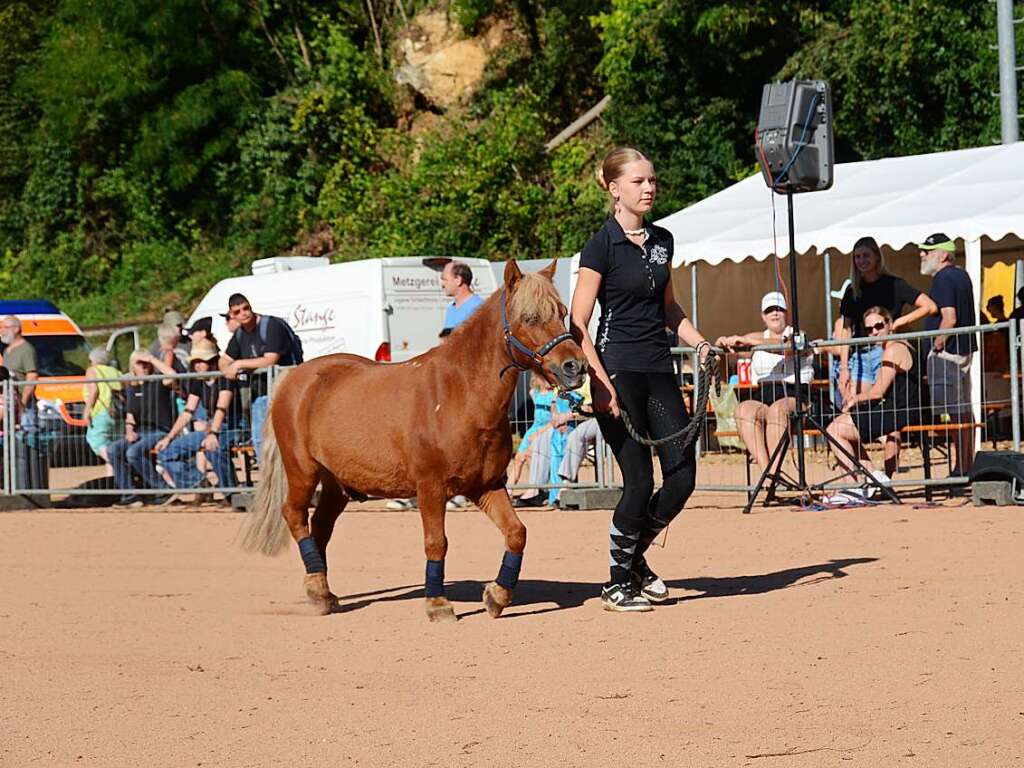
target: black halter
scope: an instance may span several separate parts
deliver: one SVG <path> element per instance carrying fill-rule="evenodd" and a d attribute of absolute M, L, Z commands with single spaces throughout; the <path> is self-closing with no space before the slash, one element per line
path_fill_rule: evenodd
<path fill-rule="evenodd" d="M 537 350 L 532 350 L 517 338 L 512 332 L 507 317 L 507 295 L 503 289 L 500 299 L 501 309 L 501 319 L 504 339 L 510 360 L 510 364 L 504 367 L 498 376 L 502 376 L 511 367 L 523 371 L 531 370 L 532 365 L 542 368 L 544 356 L 560 343 L 573 340 L 572 334 L 564 332 L 554 337 Z M 516 359 L 516 350 L 529 358 L 531 364 L 524 365 Z"/>

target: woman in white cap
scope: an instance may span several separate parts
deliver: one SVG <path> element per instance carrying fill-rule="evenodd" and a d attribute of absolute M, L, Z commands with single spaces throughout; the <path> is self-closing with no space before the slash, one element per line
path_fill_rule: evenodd
<path fill-rule="evenodd" d="M 762 471 L 768 469 L 770 456 L 787 429 L 789 415 L 796 408 L 796 380 L 791 353 L 755 349 L 751 357 L 751 380 L 757 387 L 751 398 L 740 403 L 735 416 L 741 438 Z M 761 301 L 761 311 L 764 329 L 746 334 L 720 337 L 715 344 L 732 352 L 762 345 L 788 343 L 793 330 L 788 324 L 788 306 L 784 293 L 773 291 L 764 295 Z M 804 402 L 810 403 L 810 383 L 813 377 L 813 356 L 809 353 L 801 358 L 800 373 L 801 390 Z M 776 470 L 784 457 L 780 457 L 779 462 L 770 469 Z"/>

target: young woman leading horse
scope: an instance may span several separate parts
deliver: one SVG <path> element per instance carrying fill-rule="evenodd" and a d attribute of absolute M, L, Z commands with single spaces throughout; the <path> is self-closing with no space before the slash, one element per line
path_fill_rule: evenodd
<path fill-rule="evenodd" d="M 490 615 L 496 618 L 509 603 L 518 578 L 526 539 L 526 528 L 515 513 L 505 487 L 505 473 L 513 452 L 507 412 L 519 370 L 534 370 L 560 390 L 582 386 L 587 366 L 582 352 L 565 329 L 566 309 L 552 283 L 556 262 L 538 273 L 524 275 L 513 260 L 505 268 L 504 286 L 450 335 L 448 342 L 402 364 L 379 364 L 354 355 L 338 354 L 312 360 L 291 371 L 276 388 L 265 433 L 260 480 L 243 547 L 273 555 L 286 545 L 289 532 L 298 546 L 306 569 L 305 592 L 323 614 L 330 613 L 337 599 L 328 589 L 326 551 L 336 520 L 350 499 L 419 497 L 426 557 L 426 612 L 431 621 L 452 621 L 456 618 L 444 592 L 444 563 L 447 547 L 444 525 L 446 500 L 460 493 L 475 501 L 504 534 L 506 549 L 497 578 L 484 588 L 483 600 Z M 311 519 L 308 510 L 318 484 L 321 492 Z"/>

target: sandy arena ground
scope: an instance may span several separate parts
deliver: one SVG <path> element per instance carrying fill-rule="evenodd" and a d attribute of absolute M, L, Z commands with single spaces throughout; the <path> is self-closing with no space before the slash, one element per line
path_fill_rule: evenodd
<path fill-rule="evenodd" d="M 241 516 L 229 513 L 145 512 L 41 512 L 0 514 L 0 765 L 5 766 L 731 766 L 1012 766 L 1024 763 L 1024 510 L 951 506 L 918 509 L 908 505 L 817 513 L 778 508 L 743 517 L 730 498 L 701 495 L 671 529 L 666 546 L 650 558 L 679 598 L 647 615 L 603 613 L 597 598 L 605 569 L 608 512 L 528 512 L 529 548 L 515 604 L 496 622 L 481 611 L 480 589 L 497 571 L 502 547 L 497 532 L 479 512 L 449 513 L 448 589 L 461 620 L 456 625 L 430 625 L 423 616 L 421 533 L 417 514 L 356 509 L 345 512 L 329 552 L 334 590 L 343 596 L 343 611 L 327 617 L 314 617 L 302 599 L 298 552 L 272 560 L 243 554 L 232 544 Z"/>

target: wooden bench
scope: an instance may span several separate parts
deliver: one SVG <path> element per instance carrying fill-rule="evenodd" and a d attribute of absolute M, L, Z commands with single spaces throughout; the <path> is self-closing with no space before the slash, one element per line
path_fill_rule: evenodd
<path fill-rule="evenodd" d="M 235 445 L 229 450 L 233 457 L 241 457 L 244 481 L 245 486 L 252 486 L 252 471 L 255 461 L 255 448 L 251 445 Z"/>

